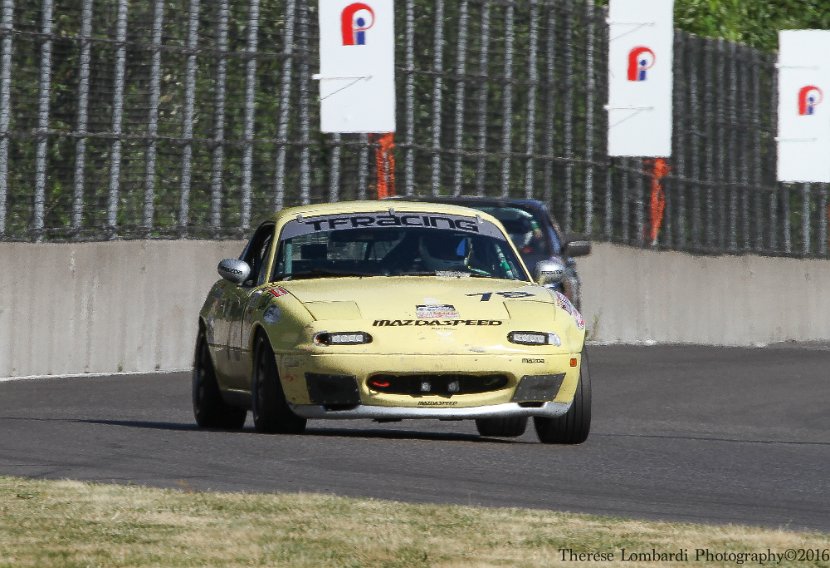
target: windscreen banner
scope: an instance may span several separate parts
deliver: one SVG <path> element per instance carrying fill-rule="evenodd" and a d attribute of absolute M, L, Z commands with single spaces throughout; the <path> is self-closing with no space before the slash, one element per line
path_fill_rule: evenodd
<path fill-rule="evenodd" d="M 672 147 L 673 37 L 673 0 L 611 0 L 609 7 L 609 100 L 606 108 L 608 112 L 608 152 L 610 156 L 629 157 L 671 157 Z"/>
<path fill-rule="evenodd" d="M 312 77 L 319 81 L 321 105 L 321 131 L 333 133 L 387 133 L 395 131 L 394 22 L 394 0 L 368 0 L 356 2 L 349 0 L 319 0 L 320 51 L 320 72 Z"/>
<path fill-rule="evenodd" d="M 778 153 L 777 180 L 784 182 L 805 182 L 830 183 L 830 90 L 830 30 L 785 30 L 779 32 L 778 131 L 777 143 Z"/>

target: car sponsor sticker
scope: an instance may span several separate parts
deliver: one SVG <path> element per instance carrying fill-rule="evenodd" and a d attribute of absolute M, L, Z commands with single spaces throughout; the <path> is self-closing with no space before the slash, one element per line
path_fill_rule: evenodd
<path fill-rule="evenodd" d="M 276 298 L 289 294 L 289 292 L 285 289 L 280 286 L 275 286 L 277 287 L 272 287 L 265 290 L 270 294 Z"/>
<path fill-rule="evenodd" d="M 393 320 L 387 319 L 374 320 L 372 325 L 377 327 L 382 326 L 396 327 L 401 326 L 499 326 L 503 324 L 503 320 L 472 320 L 450 319 L 436 319 L 432 320 L 424 319 L 397 319 Z"/>
<path fill-rule="evenodd" d="M 569 299 L 563 294 L 557 291 L 552 291 L 555 300 L 558 307 L 569 313 L 574 319 L 578 328 L 581 330 L 585 328 L 585 322 L 583 317 L 577 309 L 573 305 Z"/>
<path fill-rule="evenodd" d="M 454 319 L 459 318 L 459 314 L 453 305 L 441 304 L 431 305 L 416 305 L 416 318 L 421 319 Z"/>
<path fill-rule="evenodd" d="M 331 231 L 352 230 L 364 228 L 414 228 L 432 230 L 445 230 L 460 231 L 471 234 L 480 234 L 506 241 L 507 237 L 498 227 L 476 215 L 469 216 L 415 212 L 396 212 L 393 207 L 388 210 L 316 216 L 306 218 L 299 214 L 296 219 L 286 222 L 279 239 L 286 240 L 297 236 Z"/>

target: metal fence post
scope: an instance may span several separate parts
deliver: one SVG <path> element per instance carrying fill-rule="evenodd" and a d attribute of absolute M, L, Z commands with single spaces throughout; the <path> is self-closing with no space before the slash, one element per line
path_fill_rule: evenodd
<path fill-rule="evenodd" d="M 310 12 L 308 0 L 303 0 L 300 5 L 299 26 L 299 34 L 298 49 L 301 54 L 299 69 L 299 104 L 300 128 L 300 200 L 302 204 L 310 204 L 310 150 L 309 146 L 310 132 L 309 88 L 310 74 L 308 51 L 309 35 L 309 16 Z"/>
<path fill-rule="evenodd" d="M 621 233 L 622 241 L 626 244 L 630 244 L 630 191 L 631 165 L 632 160 L 628 158 L 621 158 L 621 203 L 620 207 L 621 227 Z"/>
<path fill-rule="evenodd" d="M 614 188 L 614 175 L 618 161 L 608 157 L 606 151 L 604 216 L 603 231 L 604 238 L 609 241 L 613 240 Z M 609 27 L 600 25 L 598 35 L 603 40 L 601 46 L 598 50 L 600 54 L 607 51 L 610 44 Z M 600 112 L 600 141 L 606 135 L 608 128 L 608 115 L 604 110 Z M 603 17 L 601 21 L 608 20 L 608 8 L 602 8 L 601 13 Z M 599 56 L 599 62 L 608 65 L 607 57 Z M 607 96 L 607 91 L 600 89 L 599 96 Z M 605 146 L 602 140 L 598 146 L 598 150 L 602 150 Z M 602 78 L 603 84 L 607 89 L 607 77 Z"/>
<path fill-rule="evenodd" d="M 182 135 L 183 140 L 180 206 L 178 222 L 178 228 L 180 236 L 186 236 L 189 219 L 190 194 L 192 174 L 193 130 L 195 100 L 196 72 L 200 0 L 190 0 L 188 20 L 187 57 L 185 75 L 185 87 L 183 116 Z"/>
<path fill-rule="evenodd" d="M 778 199 L 782 184 L 774 182 L 773 189 L 770 193 L 769 198 L 769 250 L 772 251 L 777 251 L 778 247 Z M 773 77 L 771 103 L 768 107 L 771 113 L 776 113 L 769 115 L 777 117 L 778 95 L 778 74 L 774 72 Z"/>
<path fill-rule="evenodd" d="M 740 113 L 740 141 L 738 146 L 740 175 L 741 182 L 739 186 L 741 209 L 740 215 L 741 221 L 741 251 L 745 253 L 751 249 L 750 222 L 749 218 L 751 177 L 750 166 L 752 159 L 752 152 L 749 128 L 745 125 L 751 124 L 751 118 L 747 117 L 747 113 Z M 742 47 L 738 80 L 738 101 L 751 101 L 751 59 L 748 48 Z"/>
<path fill-rule="evenodd" d="M 513 96 L 514 90 L 513 86 L 514 42 L 514 25 L 515 5 L 511 1 L 505 8 L 505 24 L 504 33 L 505 37 L 504 72 L 502 119 L 502 153 L 501 176 L 501 196 L 508 197 L 511 179 L 512 151 L 513 107 Z"/>
<path fill-rule="evenodd" d="M 439 195 L 441 186 L 441 119 L 443 84 L 443 51 L 444 35 L 443 31 L 444 21 L 444 0 L 435 0 L 435 12 L 433 18 L 435 29 L 433 49 L 433 65 L 434 81 L 433 86 L 432 133 L 431 191 L 432 195 Z"/>
<path fill-rule="evenodd" d="M 284 43 L 282 51 L 282 73 L 280 85 L 279 114 L 276 140 L 277 146 L 277 154 L 275 164 L 274 207 L 278 210 L 283 208 L 285 197 L 285 173 L 287 152 L 291 94 L 292 90 L 292 72 L 294 52 L 295 18 L 296 18 L 297 0 L 287 0 L 284 27 Z"/>
<path fill-rule="evenodd" d="M 721 149 L 722 159 L 726 158 L 722 172 L 726 180 L 729 194 L 729 233 L 728 244 L 730 252 L 737 252 L 738 245 L 737 228 L 738 204 L 737 171 L 738 164 L 737 153 L 738 140 L 737 125 L 737 112 L 736 103 L 738 95 L 736 57 L 737 59 L 737 45 L 730 42 L 729 47 L 728 83 L 729 89 L 727 98 L 728 102 L 726 113 L 727 124 L 722 129 L 728 129 L 729 134 L 727 145 Z"/>
<path fill-rule="evenodd" d="M 153 229 L 155 189 L 156 161 L 160 92 L 162 32 L 164 12 L 164 0 L 155 0 L 152 39 L 152 53 L 150 87 L 150 93 L 146 155 L 145 176 L 145 191 L 143 229 L 147 234 Z"/>
<path fill-rule="evenodd" d="M 34 209 L 33 220 L 33 231 L 37 242 L 41 241 L 44 227 L 44 217 L 47 174 L 47 159 L 51 84 L 53 5 L 52 0 L 43 0 L 41 31 L 42 36 L 38 104 L 38 119 L 36 159 Z"/>
<path fill-rule="evenodd" d="M 527 65 L 528 69 L 527 107 L 526 116 L 527 123 L 526 130 L 526 145 L 525 184 L 524 194 L 526 198 L 533 198 L 535 177 L 534 162 L 536 127 L 536 100 L 538 84 L 537 56 L 538 46 L 538 4 L 536 0 L 530 0 L 529 47 L 529 52 Z"/>
<path fill-rule="evenodd" d="M 595 39 L 594 0 L 586 0 L 586 73 L 587 77 L 585 101 L 585 166 L 584 195 L 585 216 L 583 232 L 590 235 L 593 230 L 594 168 L 593 164 L 594 154 L 594 113 L 596 82 L 594 74 L 594 45 Z"/>
<path fill-rule="evenodd" d="M 573 230 L 573 162 L 574 156 L 573 152 L 574 140 L 574 83 L 572 73 L 566 71 L 564 82 L 563 133 L 565 167 L 563 184 L 565 189 L 564 204 L 564 230 L 566 234 Z M 563 26 L 564 60 L 568 62 L 574 62 L 573 35 L 574 24 L 570 18 L 566 18 Z M 572 0 L 564 0 L 564 9 L 571 14 L 573 8 Z"/>
<path fill-rule="evenodd" d="M 689 131 L 687 119 L 690 113 L 687 94 L 687 85 L 679 83 L 678 79 L 683 80 L 688 80 L 691 74 L 685 64 L 687 60 L 685 53 L 687 49 L 687 42 L 683 34 L 675 34 L 675 56 L 676 68 L 681 77 L 676 76 L 674 91 L 675 100 L 673 105 L 674 125 L 673 129 L 677 147 L 674 161 L 675 179 L 673 185 L 676 189 L 676 216 L 677 221 L 675 241 L 678 248 L 682 250 L 686 249 L 686 194 L 688 173 L 687 169 L 686 156 L 689 148 L 693 146 L 694 141 Z M 670 239 L 666 238 L 666 243 L 671 246 Z M 667 211 L 671 214 L 671 208 L 667 206 Z"/>
<path fill-rule="evenodd" d="M 638 247 L 643 247 L 646 241 L 645 238 L 645 201 L 644 197 L 645 187 L 645 173 L 643 170 L 643 164 L 641 160 L 636 160 L 638 167 L 636 174 L 635 186 L 636 198 L 635 203 L 636 209 L 635 213 L 636 223 L 636 229 L 637 233 L 635 237 L 635 241 Z"/>
<path fill-rule="evenodd" d="M 485 191 L 487 160 L 486 156 L 487 128 L 489 117 L 487 112 L 489 93 L 489 84 L 485 79 L 488 75 L 489 59 L 490 27 L 490 2 L 485 2 L 482 7 L 481 24 L 480 30 L 481 36 L 481 47 L 479 59 L 479 75 L 478 120 L 478 130 L 477 134 L 478 142 L 478 156 L 476 174 L 476 191 L 478 196 L 483 196 Z"/>
<path fill-rule="evenodd" d="M 242 164 L 241 202 L 242 206 L 240 224 L 242 231 L 247 231 L 250 227 L 252 203 L 252 179 L 255 119 L 255 97 L 257 61 L 260 0 L 250 0 L 248 23 L 248 33 L 246 49 L 246 74 L 245 97 L 244 126 L 244 146 Z"/>
<path fill-rule="evenodd" d="M 405 194 L 410 196 L 414 194 L 415 128 L 415 80 L 414 75 L 415 69 L 414 65 L 415 39 L 415 15 L 414 0 L 406 0 L 405 9 L 405 70 L 406 74 L 405 85 L 405 116 L 406 124 L 405 139 L 406 149 L 404 158 L 405 162 Z"/>
<path fill-rule="evenodd" d="M 5 236 L 6 232 L 8 189 L 8 164 L 9 142 L 9 131 L 11 112 L 10 104 L 13 31 L 14 0 L 4 0 L 2 11 L 2 30 L 3 34 L 0 58 L 0 237 Z"/>
<path fill-rule="evenodd" d="M 613 160 L 608 158 L 606 169 L 606 182 L 604 208 L 603 236 L 607 241 L 611 241 L 613 237 L 613 201 L 614 173 L 615 169 Z"/>
<path fill-rule="evenodd" d="M 227 66 L 228 38 L 229 4 L 227 0 L 220 0 L 218 7 L 218 16 L 216 45 L 217 55 L 217 64 L 215 77 L 214 108 L 214 118 L 212 144 L 211 203 L 211 220 L 210 224 L 213 235 L 217 237 L 222 227 L 222 215 L 225 131 L 225 117 Z"/>
<path fill-rule="evenodd" d="M 75 162 L 73 199 L 72 226 L 73 232 L 77 235 L 82 230 L 82 221 L 85 184 L 85 167 L 88 119 L 89 87 L 90 78 L 92 18 L 93 0 L 84 0 L 82 11 L 80 39 L 79 78 L 78 83 L 78 107 L 76 127 Z"/>
<path fill-rule="evenodd" d="M 329 193 L 329 202 L 337 202 L 341 196 L 339 196 L 341 173 L 342 136 L 338 133 L 333 133 L 331 139 L 332 143 L 330 176 Z"/>
<path fill-rule="evenodd" d="M 688 123 L 692 129 L 690 140 L 691 151 L 690 156 L 690 172 L 695 182 L 690 183 L 692 204 L 691 225 L 691 234 L 692 248 L 698 249 L 701 245 L 702 219 L 701 202 L 701 194 L 704 187 L 701 183 L 702 173 L 700 155 L 700 144 L 703 134 L 699 129 L 701 125 L 705 126 L 700 114 L 700 105 L 698 84 L 700 75 L 700 68 L 689 65 L 689 112 Z M 700 55 L 701 51 L 698 39 L 693 37 L 686 45 L 687 62 L 692 59 L 693 55 Z M 690 46 L 694 46 L 693 50 Z"/>
<path fill-rule="evenodd" d="M 828 184 L 822 184 L 819 199 L 819 216 L 818 239 L 818 254 L 823 257 L 828 257 L 828 216 L 830 216 L 830 210 L 828 207 Z"/>
<path fill-rule="evenodd" d="M 802 188 L 802 256 L 808 256 L 811 252 L 811 226 L 810 222 L 811 214 L 811 201 L 812 187 L 810 183 L 803 183 Z"/>
<path fill-rule="evenodd" d="M 757 52 L 753 52 L 752 63 L 752 109 L 751 118 L 753 129 L 752 149 L 751 186 L 754 197 L 753 201 L 755 230 L 754 251 L 763 251 L 763 229 L 764 223 L 762 209 L 763 185 L 761 126 L 761 114 L 760 103 L 761 99 L 760 88 L 760 59 Z"/>
<path fill-rule="evenodd" d="M 369 138 L 367 134 L 359 134 L 360 145 L 358 169 L 358 199 L 367 199 L 367 192 L 369 169 L 368 160 L 369 162 Z"/>
<path fill-rule="evenodd" d="M 718 38 L 716 46 L 717 53 L 716 76 L 719 79 L 715 82 L 716 88 L 713 104 L 715 109 L 716 125 L 716 166 L 715 175 L 718 182 L 718 190 L 716 194 L 717 222 L 715 226 L 717 241 L 717 245 L 721 250 L 725 250 L 727 246 L 727 192 L 731 191 L 728 181 L 728 170 L 727 155 L 729 151 L 727 146 L 728 142 L 727 124 L 728 116 L 727 100 L 728 94 L 728 78 L 724 82 L 722 78 L 727 77 L 727 68 L 725 57 L 727 47 L 724 39 Z"/>
<path fill-rule="evenodd" d="M 556 81 L 556 67 L 555 63 L 556 49 L 556 6 L 554 4 L 549 6 L 546 36 L 545 75 L 545 95 L 544 148 L 545 159 L 544 166 L 544 200 L 550 206 L 553 196 L 553 168 L 555 156 L 555 127 L 556 105 L 555 89 Z"/>
<path fill-rule="evenodd" d="M 715 202 L 714 187 L 717 182 L 715 164 L 716 135 L 718 127 L 715 117 L 717 96 L 713 82 L 714 66 L 714 54 L 715 44 L 711 42 L 706 44 L 704 55 L 704 104 L 706 109 L 705 114 L 707 118 L 706 127 L 705 163 L 706 197 L 705 247 L 712 251 L 715 247 Z"/>
<path fill-rule="evenodd" d="M 455 126 L 454 130 L 455 138 L 454 148 L 456 153 L 455 160 L 453 188 L 453 196 L 462 194 L 463 174 L 463 143 L 466 77 L 467 40 L 469 19 L 468 14 L 468 0 L 462 0 L 459 7 L 458 47 L 456 63 Z"/>
<path fill-rule="evenodd" d="M 783 191 L 782 208 L 784 238 L 784 251 L 788 254 L 792 252 L 792 235 L 791 208 L 790 203 L 792 186 L 788 184 L 783 184 L 782 193 Z"/>
<path fill-rule="evenodd" d="M 125 83 L 127 16 L 128 12 L 128 0 L 119 0 L 117 20 L 116 43 L 116 56 L 114 78 L 112 122 L 112 133 L 113 139 L 111 147 L 107 228 L 110 238 L 115 238 L 117 231 L 117 217 L 119 206 L 122 135 L 122 126 Z"/>

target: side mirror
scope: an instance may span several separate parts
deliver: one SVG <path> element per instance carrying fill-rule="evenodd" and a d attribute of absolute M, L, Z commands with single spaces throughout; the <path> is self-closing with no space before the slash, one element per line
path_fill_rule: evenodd
<path fill-rule="evenodd" d="M 221 277 L 237 285 L 240 285 L 246 281 L 250 276 L 251 268 L 246 262 L 236 259 L 224 259 L 218 264 L 217 271 Z"/>
<path fill-rule="evenodd" d="M 542 260 L 537 263 L 535 271 L 535 278 L 537 283 L 542 286 L 558 284 L 561 283 L 565 275 L 565 266 L 561 262 L 554 260 Z"/>
<path fill-rule="evenodd" d="M 572 257 L 586 256 L 590 254 L 591 250 L 591 242 L 587 240 L 574 240 L 568 242 L 565 251 L 565 255 Z"/>

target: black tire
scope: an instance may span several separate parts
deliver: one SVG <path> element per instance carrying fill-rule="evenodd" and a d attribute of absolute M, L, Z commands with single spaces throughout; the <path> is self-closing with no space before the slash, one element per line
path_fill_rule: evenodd
<path fill-rule="evenodd" d="M 208 344 L 203 331 L 200 331 L 196 344 L 192 380 L 192 401 L 195 420 L 199 427 L 237 430 L 243 428 L 248 410 L 229 405 L 223 400 L 216 377 L 215 370 L 208 349 Z"/>
<path fill-rule="evenodd" d="M 294 414 L 288 406 L 278 375 L 274 354 L 266 337 L 259 335 L 256 342 L 252 381 L 251 383 L 252 411 L 256 432 L 266 433 L 300 434 L 304 432 L 307 420 Z"/>
<path fill-rule="evenodd" d="M 555 418 L 534 417 L 534 425 L 538 438 L 542 443 L 551 444 L 579 444 L 585 442 L 590 432 L 591 416 L 591 386 L 588 360 L 585 350 L 582 354 L 582 363 L 580 367 L 580 375 L 572 406 L 565 415 Z"/>
<path fill-rule="evenodd" d="M 496 437 L 519 437 L 525 433 L 528 421 L 527 417 L 519 416 L 517 417 L 505 417 L 476 419 L 475 421 L 478 432 L 481 436 Z"/>

